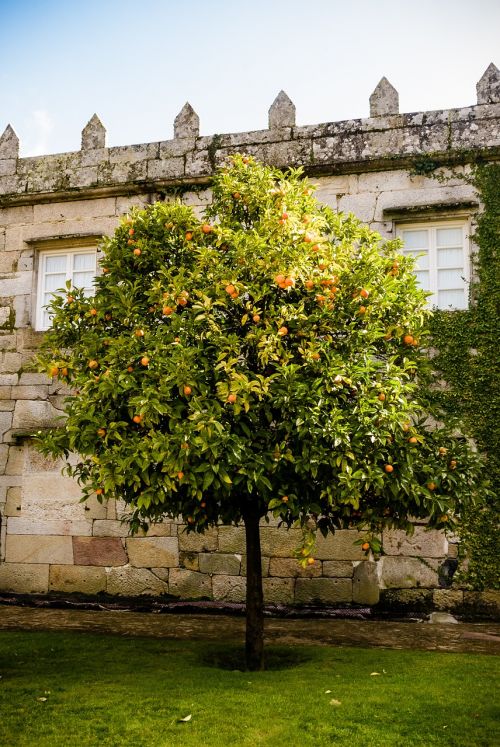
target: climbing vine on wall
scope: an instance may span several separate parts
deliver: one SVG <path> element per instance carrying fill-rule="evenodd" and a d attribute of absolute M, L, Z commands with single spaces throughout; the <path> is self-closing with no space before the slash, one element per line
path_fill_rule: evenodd
<path fill-rule="evenodd" d="M 463 517 L 461 536 L 468 563 L 464 577 L 475 589 L 500 588 L 500 559 L 498 551 L 500 504 L 500 406 L 499 402 L 500 368 L 498 364 L 500 293 L 498 258 L 498 247 L 500 243 L 500 163 L 476 166 L 472 179 L 484 207 L 476 217 L 477 225 L 473 238 L 478 250 L 474 260 L 474 278 L 470 290 L 470 308 L 464 311 L 436 311 L 432 321 L 433 346 L 438 352 L 433 361 L 435 373 L 450 385 L 446 390 L 439 390 L 436 394 L 445 410 L 460 417 L 474 438 L 479 449 L 487 455 L 487 465 L 492 488 L 491 495 L 481 507 L 477 506 Z"/>

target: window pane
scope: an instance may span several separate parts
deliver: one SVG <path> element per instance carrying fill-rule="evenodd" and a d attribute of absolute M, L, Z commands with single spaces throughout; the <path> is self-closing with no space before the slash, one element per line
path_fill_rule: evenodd
<path fill-rule="evenodd" d="M 73 285 L 78 288 L 89 288 L 93 287 L 94 273 L 92 272 L 75 272 L 73 275 Z"/>
<path fill-rule="evenodd" d="M 428 291 L 430 290 L 429 279 L 429 271 L 420 271 L 415 273 L 418 283 L 423 290 Z"/>
<path fill-rule="evenodd" d="M 44 310 L 43 315 L 43 326 L 47 328 L 48 327 L 50 326 L 51 322 L 51 318 L 47 310 Z"/>
<path fill-rule="evenodd" d="M 438 258 L 438 267 L 458 267 L 463 268 L 463 252 L 462 248 L 448 248 L 446 249 L 439 249 L 437 254 Z"/>
<path fill-rule="evenodd" d="M 84 288 L 83 290 L 85 298 L 86 297 L 91 297 L 95 295 L 95 291 L 94 287 L 90 287 L 92 288 Z"/>
<path fill-rule="evenodd" d="M 467 297 L 465 289 L 463 290 L 447 290 L 438 292 L 438 307 L 441 309 L 463 309 L 467 308 Z"/>
<path fill-rule="evenodd" d="M 56 274 L 46 275 L 44 281 L 44 291 L 54 291 L 64 287 L 66 281 L 66 277 L 65 273 Z"/>
<path fill-rule="evenodd" d="M 438 270 L 438 289 L 455 289 L 464 287 L 463 270 L 458 269 L 448 270 Z"/>
<path fill-rule="evenodd" d="M 462 245 L 463 241 L 463 234 L 461 228 L 445 228 L 441 229 L 437 229 L 436 233 L 437 235 L 437 247 L 449 246 L 454 247 Z"/>
<path fill-rule="evenodd" d="M 51 272 L 66 273 L 67 255 L 54 255 L 50 256 L 45 256 L 45 272 Z"/>
<path fill-rule="evenodd" d="M 424 270 L 428 269 L 429 265 L 429 258 L 427 252 L 423 253 L 419 253 L 418 251 L 405 251 L 405 255 L 414 257 L 416 260 L 415 268 L 418 269 Z"/>
<path fill-rule="evenodd" d="M 409 249 L 413 250 L 418 249 L 427 249 L 428 245 L 428 230 L 406 230 L 402 232 L 402 237 L 405 245 L 405 249 Z"/>
<path fill-rule="evenodd" d="M 95 271 L 95 253 L 86 253 L 84 254 L 74 254 L 73 270 L 75 271 L 90 270 Z"/>

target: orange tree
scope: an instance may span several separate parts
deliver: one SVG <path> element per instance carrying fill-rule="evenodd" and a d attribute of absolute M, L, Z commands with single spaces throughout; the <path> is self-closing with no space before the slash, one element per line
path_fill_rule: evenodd
<path fill-rule="evenodd" d="M 247 664 L 251 669 L 263 666 L 263 608 L 259 522 L 271 512 L 286 525 L 302 525 L 306 537 L 298 553 L 303 563 L 314 562 L 308 531 L 353 527 L 364 528 L 363 550 L 380 552 L 380 530 L 393 527 L 412 531 L 411 517 L 429 517 L 429 527 L 451 527 L 463 503 L 473 498 L 476 459 L 464 440 L 454 438 L 444 426 L 431 425 L 419 397 L 419 372 L 428 358 L 419 351 L 427 317 L 424 293 L 416 287 L 411 260 L 398 255 L 398 242 L 384 240 L 352 216 L 338 215 L 316 201 L 312 187 L 298 170 L 283 173 L 239 155 L 214 176 L 212 204 L 201 222 L 186 205 L 159 203 L 131 213 L 102 245 L 102 270 L 92 299 L 72 287 L 52 302 L 53 323 L 39 358 L 44 369 L 70 384 L 76 393 L 67 400 L 65 425 L 43 436 L 40 448 L 55 455 L 78 453 L 81 459 L 67 469 L 83 486 L 84 495 L 119 499 L 127 503 L 132 530 L 166 516 L 183 518 L 189 531 L 201 532 L 220 523 L 245 523 L 247 549 Z"/>

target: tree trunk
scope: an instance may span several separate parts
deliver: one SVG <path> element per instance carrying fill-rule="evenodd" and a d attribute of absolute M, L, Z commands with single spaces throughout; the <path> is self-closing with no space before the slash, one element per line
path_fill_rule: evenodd
<path fill-rule="evenodd" d="M 243 515 L 246 538 L 246 577 L 247 581 L 246 592 L 246 643 L 245 648 L 247 669 L 251 671 L 263 670 L 264 666 L 264 658 L 263 654 L 264 640 L 263 592 L 262 585 L 262 572 L 259 522 L 260 518 L 258 512 L 250 507 Z"/>

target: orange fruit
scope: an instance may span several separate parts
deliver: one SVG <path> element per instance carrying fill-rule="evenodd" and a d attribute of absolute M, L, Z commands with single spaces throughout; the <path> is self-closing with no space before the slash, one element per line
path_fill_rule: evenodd
<path fill-rule="evenodd" d="M 256 314 L 254 314 L 252 318 L 252 320 L 256 323 L 260 322 L 261 318 L 260 315 Z"/>
<path fill-rule="evenodd" d="M 201 229 L 204 234 L 208 234 L 212 232 L 213 231 L 213 227 L 211 225 L 207 224 L 203 224 L 201 228 Z"/>
<path fill-rule="evenodd" d="M 455 460 L 451 460 L 449 464 L 450 469 L 452 470 L 456 469 L 457 463 L 457 461 Z"/>
<path fill-rule="evenodd" d="M 101 427 L 102 428 L 97 429 L 97 435 L 102 438 L 103 437 L 106 435 L 106 431 L 105 429 Z"/>
<path fill-rule="evenodd" d="M 440 447 L 439 450 L 439 454 L 441 455 L 445 455 L 447 453 L 448 449 L 444 447 Z"/>
<path fill-rule="evenodd" d="M 283 274 L 277 274 L 274 279 L 277 284 L 280 285 L 284 283 L 286 278 L 285 277 Z"/>
<path fill-rule="evenodd" d="M 282 500 L 283 503 L 287 503 L 289 501 L 289 497 L 286 495 L 284 496 L 283 496 L 281 500 Z"/>
<path fill-rule="evenodd" d="M 404 336 L 403 339 L 404 344 L 408 345 L 412 345 L 414 341 L 414 339 L 412 335 L 408 334 Z"/>
<path fill-rule="evenodd" d="M 186 232 L 185 237 L 186 241 L 191 241 L 193 237 L 193 233 L 191 231 L 187 231 L 189 232 Z"/>
<path fill-rule="evenodd" d="M 307 560 L 307 562 L 309 565 L 313 565 L 315 563 L 315 559 L 313 557 L 309 557 Z"/>
<path fill-rule="evenodd" d="M 310 280 L 306 280 L 304 284 L 307 289 L 310 290 L 314 288 L 314 281 Z"/>
<path fill-rule="evenodd" d="M 130 236 L 133 236 L 135 232 L 136 231 L 132 228 L 130 228 L 128 233 L 129 233 Z"/>
<path fill-rule="evenodd" d="M 192 392 L 192 388 L 190 386 L 186 385 L 185 385 L 183 389 L 184 395 L 186 396 L 190 396 Z"/>
<path fill-rule="evenodd" d="M 358 312 L 361 316 L 362 315 L 366 313 L 366 307 L 364 306 L 360 306 Z"/>
<path fill-rule="evenodd" d="M 369 294 L 369 291 L 363 288 L 360 292 L 360 296 L 365 299 L 368 298 Z"/>
<path fill-rule="evenodd" d="M 184 296 L 182 296 L 177 298 L 177 304 L 183 307 L 187 305 L 187 298 Z"/>
<path fill-rule="evenodd" d="M 311 247 L 311 251 L 315 253 L 319 252 L 320 249 L 320 245 L 319 244 L 315 244 Z"/>
<path fill-rule="evenodd" d="M 382 392 L 378 395 L 378 399 L 381 401 L 385 401 L 386 397 L 386 395 Z"/>
<path fill-rule="evenodd" d="M 418 439 L 414 436 L 413 436 L 409 438 L 408 441 L 411 444 L 416 444 L 418 443 Z"/>
<path fill-rule="evenodd" d="M 138 414 L 137 414 L 132 417 L 134 423 L 139 424 L 142 420 L 142 416 Z"/>
<path fill-rule="evenodd" d="M 102 270 L 103 274 L 107 274 L 109 272 L 109 268 L 105 267 L 103 267 Z"/>
<path fill-rule="evenodd" d="M 229 294 L 230 295 L 235 292 L 235 286 L 231 284 L 228 284 L 225 288 L 225 292 Z"/>
<path fill-rule="evenodd" d="M 91 369 L 96 369 L 98 366 L 99 365 L 97 360 L 93 359 L 89 361 L 88 366 Z"/>
<path fill-rule="evenodd" d="M 185 450 L 189 449 L 189 444 L 185 442 L 181 444 L 180 448 Z"/>
<path fill-rule="evenodd" d="M 320 353 L 316 352 L 314 352 L 313 354 L 312 352 L 311 358 L 314 360 L 319 360 L 321 356 L 320 357 Z"/>
<path fill-rule="evenodd" d="M 237 395 L 233 393 L 228 395 L 227 401 L 228 403 L 233 404 L 235 403 L 237 399 Z"/>
<path fill-rule="evenodd" d="M 97 488 L 95 492 L 97 496 L 98 495 L 102 495 L 104 491 L 103 490 L 102 488 Z"/>
<path fill-rule="evenodd" d="M 145 356 L 141 358 L 141 365 L 146 367 L 147 366 L 149 365 L 150 359 L 146 356 Z"/>
<path fill-rule="evenodd" d="M 134 335 L 137 337 L 143 337 L 144 335 L 144 331 L 141 329 L 137 329 L 136 331 L 135 329 Z"/>
<path fill-rule="evenodd" d="M 233 195 L 232 195 L 235 200 L 239 200 L 241 196 L 239 192 L 234 192 Z"/>
<path fill-rule="evenodd" d="M 67 299 L 67 303 L 69 304 L 73 303 L 75 299 L 74 298 L 72 295 L 68 295 Z"/>
<path fill-rule="evenodd" d="M 173 308 L 169 306 L 165 306 L 162 310 L 163 315 L 165 315 L 167 316 L 172 314 L 174 310 Z"/>
<path fill-rule="evenodd" d="M 440 517 L 440 521 L 443 522 L 448 522 L 449 520 L 449 519 L 448 515 L 444 514 Z"/>
<path fill-rule="evenodd" d="M 90 315 L 92 316 L 96 316 L 98 312 L 97 311 L 95 308 L 91 308 L 89 312 Z"/>
<path fill-rule="evenodd" d="M 288 334 L 288 330 L 286 326 L 281 326 L 283 327 L 280 327 L 277 333 L 280 336 L 285 336 Z"/>
<path fill-rule="evenodd" d="M 304 238 L 305 239 L 303 239 L 305 243 L 311 243 L 313 240 L 313 235 L 309 233 L 305 233 Z M 319 250 L 319 247 L 318 248 Z"/>
<path fill-rule="evenodd" d="M 410 424 L 409 422 L 405 422 L 402 426 L 403 431 L 407 432 L 410 428 Z"/>
<path fill-rule="evenodd" d="M 68 369 L 65 367 L 64 366 L 61 370 L 61 372 L 62 376 L 67 377 L 68 375 Z"/>
<path fill-rule="evenodd" d="M 141 249 L 137 248 L 135 248 L 133 252 L 134 255 L 136 256 L 140 256 L 142 252 L 141 253 Z"/>
<path fill-rule="evenodd" d="M 134 369 L 132 365 L 129 365 L 127 368 L 127 372 L 132 373 Z"/>
<path fill-rule="evenodd" d="M 431 481 L 432 482 L 427 483 L 427 487 L 430 491 L 434 491 L 435 490 L 437 486 L 436 483 Z"/>
<path fill-rule="evenodd" d="M 55 366 L 50 369 L 50 373 L 52 377 L 58 376 L 59 372 L 59 368 Z"/>
<path fill-rule="evenodd" d="M 390 474 L 391 473 L 395 470 L 391 464 L 386 464 L 384 467 L 385 472 Z"/>
<path fill-rule="evenodd" d="M 369 542 L 364 542 L 361 547 L 362 550 L 364 551 L 368 551 L 370 549 L 370 545 Z"/>
<path fill-rule="evenodd" d="M 177 474 L 178 479 L 181 480 L 183 479 L 184 475 L 185 474 L 181 471 L 180 470 Z"/>
<path fill-rule="evenodd" d="M 292 287 L 295 283 L 294 279 L 290 277 L 289 277 L 285 279 L 284 284 L 285 287 Z"/>

